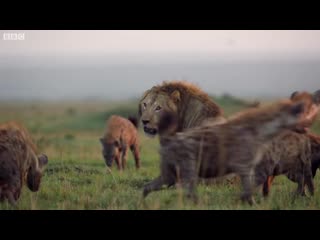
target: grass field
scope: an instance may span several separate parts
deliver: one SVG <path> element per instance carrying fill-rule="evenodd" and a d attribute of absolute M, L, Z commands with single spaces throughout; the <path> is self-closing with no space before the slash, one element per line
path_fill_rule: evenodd
<path fill-rule="evenodd" d="M 320 209 L 320 176 L 316 175 L 315 182 L 316 191 L 314 197 L 301 197 L 293 198 L 292 195 L 296 188 L 296 184 L 289 181 L 283 176 L 276 178 L 268 199 L 263 199 L 259 188 L 256 192 L 255 197 L 258 204 L 253 207 L 242 203 L 238 200 L 241 189 L 239 183 L 228 183 L 212 184 L 200 183 L 197 188 L 200 201 L 196 204 L 184 198 L 183 193 L 180 189 L 170 189 L 152 193 L 144 202 L 141 198 L 143 185 L 159 175 L 158 138 L 151 139 L 145 137 L 141 131 L 141 168 L 138 172 L 134 166 L 134 161 L 131 153 L 129 153 L 128 164 L 128 169 L 122 173 L 118 172 L 115 167 L 108 171 L 103 161 L 99 139 L 103 132 L 106 118 L 112 114 L 126 115 L 137 113 L 137 100 L 119 103 L 101 102 L 71 102 L 51 103 L 39 102 L 17 103 L 0 103 L 0 122 L 11 120 L 16 120 L 23 123 L 30 131 L 40 151 L 46 153 L 50 159 L 44 175 L 39 192 L 33 194 L 24 186 L 18 205 L 18 209 L 127 209 L 131 210 L 140 209 L 260 209 L 264 210 L 273 209 Z M 222 107 L 227 115 L 242 109 L 245 105 L 240 101 L 225 97 L 217 99 L 218 104 Z M 313 127 L 314 132 L 320 134 L 320 120 Z M 0 204 L 0 209 L 13 209 L 7 202 Z"/>

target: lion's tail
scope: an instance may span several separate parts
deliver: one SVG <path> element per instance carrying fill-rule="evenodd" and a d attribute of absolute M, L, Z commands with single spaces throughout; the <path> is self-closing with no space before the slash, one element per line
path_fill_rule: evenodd
<path fill-rule="evenodd" d="M 174 135 L 177 130 L 178 124 L 178 118 L 176 114 L 168 112 L 165 112 L 161 115 L 160 120 L 158 126 L 159 135 L 161 136 L 168 135 Z"/>

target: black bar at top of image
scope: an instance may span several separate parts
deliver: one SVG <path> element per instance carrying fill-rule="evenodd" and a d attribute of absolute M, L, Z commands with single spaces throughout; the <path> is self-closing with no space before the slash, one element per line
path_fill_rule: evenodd
<path fill-rule="evenodd" d="M 208 9 L 200 12 L 195 10 L 193 13 L 181 11 L 177 12 L 172 11 L 168 12 L 154 12 L 142 13 L 133 11 L 128 13 L 119 13 L 115 11 L 96 12 L 89 12 L 82 14 L 75 11 L 67 14 L 47 14 L 43 12 L 39 14 L 26 13 L 22 14 L 9 14 L 5 10 L 0 16 L 0 29 L 3 30 L 313 30 L 320 29 L 320 15 L 301 11 L 301 13 L 292 12 L 288 11 L 275 14 L 274 12 L 268 12 L 260 15 L 258 11 L 253 14 L 248 14 L 242 11 L 234 11 L 230 12 L 217 9 L 215 11 Z M 76 13 L 76 17 L 71 14 Z"/>

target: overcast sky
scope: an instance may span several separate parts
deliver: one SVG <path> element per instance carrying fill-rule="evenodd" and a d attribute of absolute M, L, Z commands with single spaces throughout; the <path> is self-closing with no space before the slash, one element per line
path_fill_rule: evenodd
<path fill-rule="evenodd" d="M 295 54 L 320 54 L 320 31 L 284 31 L 280 30 L 272 31 L 255 31 L 251 30 L 247 31 L 242 30 L 232 31 L 231 30 L 225 31 L 211 30 L 207 31 L 199 30 L 186 31 L 170 30 L 130 30 L 126 31 L 122 30 L 90 31 L 17 31 L 25 33 L 25 41 L 1 41 L 0 50 L 0 54 L 13 55 L 25 54 L 38 55 L 55 55 L 86 54 L 90 55 L 99 54 L 114 54 L 119 53 L 123 54 L 134 53 L 182 53 L 186 52 L 220 54 L 228 53 L 239 54 L 239 53 L 246 54 Z M 4 32 L 5 31 L 1 31 L 1 36 Z"/>
<path fill-rule="evenodd" d="M 0 31 L 0 98 L 33 97 L 38 96 L 50 98 L 54 96 L 60 98 L 71 96 L 92 97 L 138 95 L 153 84 L 176 78 L 184 78 L 197 84 L 213 94 L 218 94 L 228 91 L 233 94 L 240 95 L 260 94 L 264 90 L 266 95 L 271 94 L 285 94 L 295 88 L 310 90 L 318 86 L 319 79 L 320 41 L 320 31 L 245 31 L 241 30 L 233 31 L 203 30 L 187 31 L 172 30 L 166 31 L 154 30 L 82 31 L 65 31 Z M 25 33 L 25 41 L 6 41 L 2 39 L 3 34 L 10 32 Z M 287 61 L 285 65 L 278 64 L 278 61 Z M 116 68 L 113 64 L 126 64 Z M 299 63 L 289 64 L 293 61 L 304 61 Z M 232 65 L 234 60 L 237 60 L 237 65 Z M 266 60 L 270 61 L 267 63 L 258 63 Z M 314 59 L 310 64 L 305 61 Z M 227 64 L 220 65 L 226 61 L 231 61 Z M 48 66 L 53 70 L 47 71 Z M 123 88 L 128 85 L 128 89 Z"/>

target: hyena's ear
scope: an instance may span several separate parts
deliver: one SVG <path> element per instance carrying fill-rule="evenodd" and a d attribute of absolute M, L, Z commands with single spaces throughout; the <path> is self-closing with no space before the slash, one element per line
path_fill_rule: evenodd
<path fill-rule="evenodd" d="M 181 100 L 180 93 L 178 90 L 176 90 L 172 92 L 170 96 L 175 102 L 179 102 Z"/>
<path fill-rule="evenodd" d="M 290 113 L 294 116 L 297 116 L 304 112 L 304 109 L 305 107 L 303 102 L 300 102 L 293 104 L 290 109 Z"/>
<path fill-rule="evenodd" d="M 129 116 L 128 119 L 137 129 L 139 127 L 139 123 L 137 118 L 134 116 Z"/>
<path fill-rule="evenodd" d="M 292 93 L 290 97 L 291 100 L 300 92 L 296 91 Z"/>
<path fill-rule="evenodd" d="M 313 102 L 318 105 L 320 104 L 320 89 L 318 90 L 317 91 L 313 93 Z"/>
<path fill-rule="evenodd" d="M 99 138 L 100 143 L 103 145 L 104 145 L 104 138 Z"/>
<path fill-rule="evenodd" d="M 39 167 L 41 168 L 48 164 L 48 157 L 44 154 L 42 154 L 38 156 L 39 163 Z"/>

